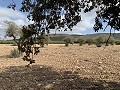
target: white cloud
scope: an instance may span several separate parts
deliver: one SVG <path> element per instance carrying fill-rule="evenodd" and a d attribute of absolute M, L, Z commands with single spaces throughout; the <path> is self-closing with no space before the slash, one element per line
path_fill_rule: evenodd
<path fill-rule="evenodd" d="M 82 12 L 81 14 L 82 20 L 79 24 L 78 22 L 78 25 L 73 28 L 74 33 L 78 33 L 78 34 L 83 32 L 89 29 L 92 29 L 94 24 L 95 13 L 94 9 L 93 11 L 86 13 Z"/>
<path fill-rule="evenodd" d="M 28 20 L 27 20 L 25 15 L 22 13 L 16 10 L 15 11 L 11 9 L 5 8 L 0 6 L 0 37 L 4 38 L 5 33 L 3 32 L 7 26 L 4 22 L 4 20 L 12 21 L 16 23 L 18 25 L 23 25 L 27 24 Z"/>
<path fill-rule="evenodd" d="M 24 15 L 18 11 L 12 9 L 0 7 L 0 13 L 1 11 L 0 17 L 7 17 L 17 19 L 25 19 L 25 15 Z"/>
<path fill-rule="evenodd" d="M 27 17 L 22 13 L 16 10 L 13 10 L 8 8 L 0 7 L 0 25 L 1 27 L 5 27 L 6 29 L 5 23 L 4 25 L 4 20 L 12 21 L 16 23 L 18 25 L 24 25 L 29 21 L 25 18 Z"/>

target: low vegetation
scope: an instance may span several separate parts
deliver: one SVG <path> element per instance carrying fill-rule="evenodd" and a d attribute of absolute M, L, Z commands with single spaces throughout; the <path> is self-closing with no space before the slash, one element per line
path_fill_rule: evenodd
<path fill-rule="evenodd" d="M 63 42 L 66 44 L 64 45 L 68 47 L 70 45 L 68 44 L 73 44 L 74 43 L 73 39 L 69 37 L 65 37 L 63 40 Z"/>
<path fill-rule="evenodd" d="M 93 39 L 86 39 L 86 43 L 89 45 L 93 44 L 94 43 Z"/>
<path fill-rule="evenodd" d="M 95 39 L 95 43 L 97 47 L 101 47 L 103 45 L 104 41 L 105 40 L 101 37 L 97 37 L 99 38 Z"/>
<path fill-rule="evenodd" d="M 115 41 L 116 46 L 117 45 L 120 45 L 120 41 Z"/>
<path fill-rule="evenodd" d="M 85 42 L 84 39 L 78 39 L 79 46 L 82 46 L 84 43 Z"/>
<path fill-rule="evenodd" d="M 14 49 L 10 51 L 10 57 L 13 58 L 18 58 L 20 55 L 20 53 L 18 49 Z"/>

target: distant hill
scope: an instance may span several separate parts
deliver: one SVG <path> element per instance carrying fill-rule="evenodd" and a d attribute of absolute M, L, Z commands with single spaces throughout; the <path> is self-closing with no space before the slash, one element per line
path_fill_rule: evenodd
<path fill-rule="evenodd" d="M 96 33 L 98 34 L 94 34 L 80 35 L 75 35 L 61 34 L 52 34 L 49 36 L 52 41 L 61 41 L 66 37 L 72 37 L 76 39 L 81 38 L 82 39 L 86 39 L 84 40 L 91 38 L 91 39 L 95 39 L 101 36 L 102 37 L 107 39 L 110 35 L 109 33 Z M 115 33 L 113 34 L 112 32 L 111 38 L 115 40 L 120 40 L 120 33 Z"/>

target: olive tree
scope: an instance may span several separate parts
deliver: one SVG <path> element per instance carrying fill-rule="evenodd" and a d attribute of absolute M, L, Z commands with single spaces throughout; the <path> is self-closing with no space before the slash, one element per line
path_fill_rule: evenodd
<path fill-rule="evenodd" d="M 15 22 L 5 20 L 4 23 L 8 24 L 7 25 L 7 27 L 5 33 L 5 37 L 12 37 L 16 44 L 17 44 L 19 52 L 20 52 L 20 49 L 21 43 L 19 38 L 22 36 L 21 28 L 17 25 L 15 24 L 17 23 L 13 23 Z"/>

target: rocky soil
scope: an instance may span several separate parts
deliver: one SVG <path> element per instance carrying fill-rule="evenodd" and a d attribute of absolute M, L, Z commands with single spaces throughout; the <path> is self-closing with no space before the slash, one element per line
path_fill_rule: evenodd
<path fill-rule="evenodd" d="M 82 46 L 76 45 L 70 45 L 69 47 L 65 47 L 65 46 L 61 44 L 57 45 L 49 44 L 51 45 L 45 46 L 46 47 L 40 49 L 40 53 L 36 56 L 34 56 L 36 63 L 30 66 L 31 67 L 27 67 L 25 66 L 29 63 L 27 62 L 26 62 L 21 59 L 23 57 L 15 58 L 10 58 L 9 55 L 10 51 L 14 48 L 16 48 L 14 45 L 14 47 L 10 45 L 0 45 L 0 90 L 120 90 L 120 46 L 107 46 L 104 50 L 104 46 L 102 47 L 97 48 L 97 47 L 93 45 L 91 46 L 86 45 Z"/>

